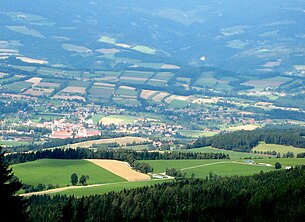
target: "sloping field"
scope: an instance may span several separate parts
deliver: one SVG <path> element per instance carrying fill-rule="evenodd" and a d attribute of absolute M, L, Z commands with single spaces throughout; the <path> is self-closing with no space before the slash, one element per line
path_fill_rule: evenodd
<path fill-rule="evenodd" d="M 69 160 L 47 159 L 42 159 L 35 161 L 13 165 L 13 169 L 16 176 L 21 179 L 24 183 L 32 185 L 36 185 L 40 183 L 46 185 L 50 184 L 57 185 L 60 187 L 71 185 L 70 179 L 71 173 L 76 173 L 79 177 L 82 175 L 88 175 L 89 177 L 88 184 L 100 184 L 116 182 L 122 182 L 126 180 L 116 175 L 85 160 Z"/>
<path fill-rule="evenodd" d="M 264 152 L 270 152 L 274 151 L 281 154 L 286 154 L 288 152 L 293 152 L 295 156 L 296 155 L 300 153 L 305 153 L 305 149 L 303 148 L 298 148 L 290 146 L 287 146 L 275 144 L 267 144 L 263 142 L 260 143 L 260 144 L 253 149 L 253 151 Z"/>
<path fill-rule="evenodd" d="M 82 142 L 73 144 L 70 145 L 71 148 L 75 148 L 80 147 L 86 148 L 90 147 L 94 144 L 102 144 L 117 143 L 123 146 L 124 146 L 129 143 L 133 143 L 134 142 L 139 143 L 144 142 L 149 140 L 141 137 L 134 137 L 128 136 L 126 137 L 115 138 L 107 139 L 95 140 Z"/>
<path fill-rule="evenodd" d="M 122 115 L 110 115 L 112 116 L 103 117 L 100 121 L 101 124 L 106 125 L 112 125 L 110 124 L 118 125 L 123 123 L 130 124 L 135 122 L 138 118 L 134 116 Z"/>
<path fill-rule="evenodd" d="M 86 160 L 97 165 L 117 175 L 118 176 L 123 178 L 129 181 L 138 181 L 149 180 L 151 179 L 150 176 L 136 171 L 131 168 L 128 163 L 120 161 L 114 160 L 110 160 L 92 159 L 88 159 Z"/>
<path fill-rule="evenodd" d="M 140 94 L 141 98 L 146 99 L 147 99 L 151 96 L 157 92 L 158 91 L 148 90 L 142 90 L 141 95 Z"/>
<path fill-rule="evenodd" d="M 165 92 L 160 92 L 160 93 L 153 97 L 152 100 L 156 102 L 161 102 L 166 96 L 171 95 L 169 93 Z"/>
<path fill-rule="evenodd" d="M 245 130 L 250 130 L 248 131 L 254 130 L 260 127 L 260 126 L 252 124 L 248 125 L 244 125 L 232 127 L 230 127 L 226 130 L 232 131 Z"/>
<path fill-rule="evenodd" d="M 222 176 L 245 175 L 251 175 L 257 173 L 261 171 L 267 172 L 275 169 L 271 166 L 249 164 L 243 161 L 221 160 L 153 160 L 149 161 L 142 161 L 146 162 L 151 165 L 156 173 L 161 173 L 166 171 L 166 168 L 175 168 L 181 170 L 182 173 L 186 173 L 186 177 L 191 177 L 192 174 L 199 178 L 204 178 L 212 172 L 218 175 Z"/>

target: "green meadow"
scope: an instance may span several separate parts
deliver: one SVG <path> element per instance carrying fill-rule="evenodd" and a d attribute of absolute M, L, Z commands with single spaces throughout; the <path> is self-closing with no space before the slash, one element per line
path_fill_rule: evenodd
<path fill-rule="evenodd" d="M 82 175 L 88 175 L 89 177 L 88 184 L 102 184 L 107 183 L 122 182 L 126 180 L 108 171 L 85 160 L 69 160 L 47 159 L 43 159 L 39 160 L 18 164 L 12 166 L 15 174 L 23 183 L 33 185 L 38 185 L 39 183 L 47 185 L 50 184 L 57 185 L 60 187 L 64 187 L 71 184 L 70 177 L 72 173 L 76 173 L 79 177 Z"/>

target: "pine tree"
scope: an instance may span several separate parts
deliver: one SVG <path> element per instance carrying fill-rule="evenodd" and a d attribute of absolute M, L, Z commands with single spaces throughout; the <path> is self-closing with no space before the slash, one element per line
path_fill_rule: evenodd
<path fill-rule="evenodd" d="M 22 188 L 22 183 L 14 175 L 11 168 L 9 168 L 9 164 L 6 162 L 4 157 L 5 153 L 0 146 L 0 195 L 1 217 L 1 221 L 5 222 L 8 221 L 26 221 L 28 216 L 26 210 L 26 205 L 25 201 L 21 197 L 15 194 Z"/>

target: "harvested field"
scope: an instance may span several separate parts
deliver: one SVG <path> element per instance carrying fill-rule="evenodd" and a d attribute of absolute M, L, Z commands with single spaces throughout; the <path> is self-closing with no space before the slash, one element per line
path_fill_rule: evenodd
<path fill-rule="evenodd" d="M 88 141 L 72 144 L 71 143 L 70 148 L 78 148 L 76 147 L 88 148 L 92 146 L 94 144 L 102 144 L 117 143 L 123 146 L 127 146 L 125 145 L 131 143 L 135 142 L 138 143 L 149 141 L 150 140 L 141 137 L 137 137 L 127 136 L 126 137 L 112 138 L 108 139 L 104 139 Z"/>
<path fill-rule="evenodd" d="M 249 125 L 245 125 L 233 127 L 229 127 L 228 130 L 231 131 L 246 130 L 254 130 L 260 127 L 261 126 L 251 124 Z"/>
<path fill-rule="evenodd" d="M 52 93 L 54 89 L 38 89 L 32 88 L 34 89 L 29 89 L 22 94 L 36 96 L 42 96 L 46 94 L 50 94 Z"/>
<path fill-rule="evenodd" d="M 144 81 L 144 82 L 148 80 L 148 78 L 133 77 L 124 77 L 124 76 L 119 79 L 121 80 L 131 80 L 140 81 Z"/>
<path fill-rule="evenodd" d="M 41 82 L 42 78 L 37 77 L 33 77 L 27 80 L 26 81 L 26 82 L 33 83 L 35 85 L 39 84 Z"/>
<path fill-rule="evenodd" d="M 48 61 L 43 60 L 39 60 L 26 57 L 16 57 L 16 59 L 18 59 L 24 62 L 34 64 L 48 64 Z"/>
<path fill-rule="evenodd" d="M 3 78 L 8 75 L 8 74 L 1 72 L 0 73 L 0 78 Z"/>
<path fill-rule="evenodd" d="M 141 95 L 140 94 L 141 98 L 146 99 L 147 99 L 151 96 L 157 92 L 158 91 L 146 90 L 142 90 Z"/>
<path fill-rule="evenodd" d="M 120 89 L 133 90 L 134 92 L 135 88 L 133 87 L 125 86 L 121 86 L 119 87 Z"/>
<path fill-rule="evenodd" d="M 130 48 L 131 46 L 127 44 L 122 43 L 118 43 L 114 45 L 124 48 Z"/>
<path fill-rule="evenodd" d="M 128 163 L 120 161 L 114 160 L 110 160 L 92 159 L 88 159 L 86 160 L 109 171 L 129 181 L 138 181 L 149 180 L 151 179 L 150 176 L 136 171 L 131 168 Z"/>
<path fill-rule="evenodd" d="M 220 102 L 220 98 L 214 97 L 212 98 L 199 98 L 192 101 L 192 103 L 201 104 L 210 103 L 214 103 L 214 104 L 218 102 L 219 100 Z"/>
<path fill-rule="evenodd" d="M 113 115 L 111 116 L 103 117 L 100 121 L 101 124 L 106 125 L 112 125 L 110 124 L 118 125 L 123 123 L 127 123 L 126 124 L 135 122 L 135 121 L 139 118 L 134 116 L 120 115 Z"/>
<path fill-rule="evenodd" d="M 165 64 L 160 68 L 163 69 L 181 69 L 181 67 L 179 66 L 174 65 L 170 64 Z"/>
<path fill-rule="evenodd" d="M 92 53 L 92 50 L 83 46 L 79 46 L 71 44 L 62 44 L 62 48 L 68 51 L 70 51 L 80 53 Z"/>
<path fill-rule="evenodd" d="M 50 88 L 56 88 L 60 86 L 61 85 L 57 83 L 45 82 L 41 82 L 35 86 L 40 87 L 45 88 L 43 87 Z"/>
<path fill-rule="evenodd" d="M 120 52 L 120 50 L 115 48 L 101 48 L 103 49 L 98 49 L 95 51 L 105 54 L 111 54 L 115 53 Z"/>
<path fill-rule="evenodd" d="M 114 88 L 115 85 L 113 84 L 99 82 L 95 82 L 94 85 L 95 86 L 100 86 Z"/>
<path fill-rule="evenodd" d="M 190 98 L 187 96 L 183 96 L 171 95 L 171 96 L 165 99 L 166 104 L 167 103 L 170 103 L 174 101 L 175 100 L 186 101 Z"/>
<path fill-rule="evenodd" d="M 161 102 L 166 96 L 171 95 L 169 93 L 165 92 L 160 92 L 160 93 L 153 97 L 152 100 L 156 102 Z"/>
<path fill-rule="evenodd" d="M 62 92 L 71 93 L 77 93 L 84 94 L 86 93 L 86 89 L 87 88 L 83 87 L 70 86 L 66 87 L 66 88 L 62 90 Z"/>

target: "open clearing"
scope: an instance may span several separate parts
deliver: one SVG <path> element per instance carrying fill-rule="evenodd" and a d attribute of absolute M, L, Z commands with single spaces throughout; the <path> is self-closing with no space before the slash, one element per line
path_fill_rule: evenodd
<path fill-rule="evenodd" d="M 244 125 L 232 127 L 230 127 L 226 130 L 232 131 L 245 130 L 250 130 L 248 131 L 254 130 L 260 127 L 261 126 L 251 124 L 249 125 Z"/>
<path fill-rule="evenodd" d="M 203 136 L 208 137 L 214 136 L 214 135 L 218 133 L 214 132 L 210 132 L 198 130 L 180 130 L 179 133 L 181 133 L 183 136 L 194 137 L 194 138 Z"/>
<path fill-rule="evenodd" d="M 86 160 L 113 173 L 127 180 L 128 181 L 138 181 L 149 180 L 151 179 L 149 175 L 138 172 L 134 170 L 130 167 L 128 163 L 120 161 L 114 160 L 110 160 L 92 159 L 88 159 Z"/>
<path fill-rule="evenodd" d="M 126 136 L 128 137 L 123 137 L 107 139 L 96 140 L 88 141 L 72 144 L 71 143 L 70 148 L 75 148 L 79 147 L 88 148 L 92 146 L 94 144 L 102 144 L 117 143 L 123 146 L 127 146 L 125 145 L 131 143 L 135 142 L 138 143 L 149 141 L 150 140 L 140 137 L 136 137 Z"/>
<path fill-rule="evenodd" d="M 141 95 L 140 94 L 141 98 L 146 99 L 147 99 L 157 92 L 159 91 L 146 90 L 142 90 Z"/>
<path fill-rule="evenodd" d="M 261 171 L 267 172 L 275 169 L 274 167 L 268 166 L 248 164 L 248 163 L 240 161 L 224 160 L 152 160 L 150 161 L 142 161 L 148 163 L 154 168 L 156 173 L 161 173 L 166 171 L 166 168 L 175 168 L 181 170 L 182 173 L 186 173 L 186 176 L 189 177 L 193 174 L 198 178 L 204 178 L 212 172 L 220 176 L 246 175 L 251 175 L 257 173 Z"/>
<path fill-rule="evenodd" d="M 112 116 L 103 117 L 100 121 L 101 124 L 106 125 L 112 125 L 110 124 L 119 125 L 125 123 L 125 124 L 129 124 L 134 123 L 137 119 L 138 121 L 138 117 L 125 115 L 110 115 Z"/>
<path fill-rule="evenodd" d="M 37 77 L 33 77 L 27 80 L 26 81 L 26 82 L 33 83 L 35 85 L 39 84 L 41 82 L 42 78 Z"/>
<path fill-rule="evenodd" d="M 86 93 L 86 89 L 87 88 L 83 87 L 70 86 L 66 87 L 66 88 L 62 90 L 62 92 L 71 93 L 77 93 L 84 94 Z"/>
<path fill-rule="evenodd" d="M 160 102 L 166 97 L 171 94 L 167 93 L 168 92 L 160 92 L 160 93 L 153 97 L 152 100 L 156 102 Z"/>
<path fill-rule="evenodd" d="M 85 160 L 69 160 L 47 159 L 42 159 L 35 161 L 13 165 L 13 169 L 16 176 L 21 179 L 23 183 L 34 185 L 38 185 L 39 183 L 47 185 L 49 184 L 58 185 L 59 187 L 63 187 L 71 184 L 70 177 L 72 173 L 77 173 L 78 176 L 85 175 L 89 176 L 88 184 L 99 184 L 115 182 L 121 182 L 126 180 L 112 173 L 107 170 L 97 166 L 96 165 Z"/>
<path fill-rule="evenodd" d="M 296 155 L 300 153 L 305 153 L 305 149 L 303 148 L 298 148 L 290 146 L 287 146 L 275 144 L 267 144 L 263 142 L 262 141 L 259 145 L 254 148 L 253 147 L 253 151 L 263 152 L 267 152 L 270 151 L 270 152 L 274 151 L 278 153 L 285 154 L 288 152 L 293 152 L 295 156 Z"/>
<path fill-rule="evenodd" d="M 16 57 L 16 59 L 18 59 L 26 63 L 35 64 L 42 64 L 40 65 L 48 64 L 48 61 L 35 59 L 26 57 Z"/>

